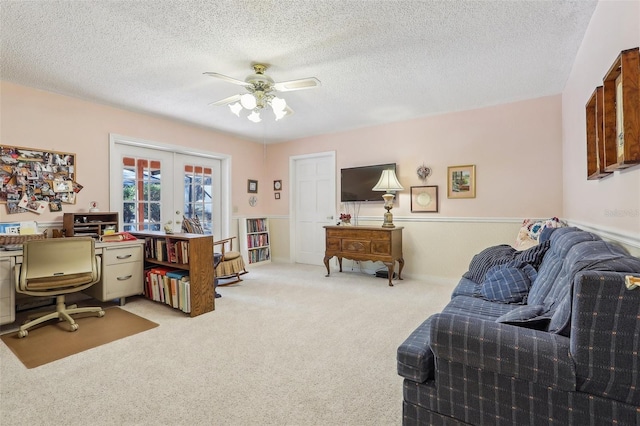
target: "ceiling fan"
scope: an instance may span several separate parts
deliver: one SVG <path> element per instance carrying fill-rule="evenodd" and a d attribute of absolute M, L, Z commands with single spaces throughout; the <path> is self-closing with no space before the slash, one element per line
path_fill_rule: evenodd
<path fill-rule="evenodd" d="M 244 81 L 240 80 L 221 74 L 213 72 L 205 72 L 204 74 L 221 79 L 234 84 L 244 86 L 248 93 L 234 95 L 209 104 L 213 106 L 229 105 L 229 107 L 235 115 L 240 116 L 240 112 L 244 109 L 252 112 L 247 117 L 250 121 L 257 122 L 261 122 L 260 112 L 268 106 L 270 106 L 274 113 L 277 120 L 293 113 L 293 110 L 289 107 L 284 99 L 276 96 L 275 92 L 283 92 L 315 88 L 321 84 L 317 78 L 313 77 L 295 80 L 280 82 L 276 82 L 270 77 L 264 74 L 269 65 L 255 63 L 252 65 L 254 73 L 246 77 Z"/>

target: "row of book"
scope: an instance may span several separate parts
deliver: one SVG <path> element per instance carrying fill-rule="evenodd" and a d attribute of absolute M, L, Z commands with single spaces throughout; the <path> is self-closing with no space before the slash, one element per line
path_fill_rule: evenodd
<path fill-rule="evenodd" d="M 249 248 L 268 246 L 269 244 L 269 235 L 265 233 L 263 234 L 257 234 L 247 235 L 247 243 Z"/>
<path fill-rule="evenodd" d="M 247 222 L 247 232 L 266 232 L 267 230 L 267 219 L 248 219 Z"/>
<path fill-rule="evenodd" d="M 189 261 L 189 241 L 155 238 L 145 238 L 145 257 L 172 263 L 187 264 Z"/>
<path fill-rule="evenodd" d="M 256 263 L 268 260 L 270 259 L 270 253 L 269 248 L 261 248 L 254 250 L 250 250 L 248 254 L 249 259 L 249 263 Z"/>
<path fill-rule="evenodd" d="M 191 312 L 189 271 L 183 270 L 175 270 L 168 267 L 156 266 L 145 270 L 145 283 L 144 292 L 145 296 L 157 302 L 161 302 L 187 313 Z"/>

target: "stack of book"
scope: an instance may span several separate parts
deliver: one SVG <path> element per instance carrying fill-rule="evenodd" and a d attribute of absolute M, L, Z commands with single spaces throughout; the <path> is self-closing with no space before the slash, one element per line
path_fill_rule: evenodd
<path fill-rule="evenodd" d="M 190 288 L 189 271 L 183 270 L 175 270 L 168 267 L 160 266 L 156 266 L 146 270 L 145 277 L 145 285 L 144 292 L 147 297 L 155 301 L 165 303 L 174 308 L 182 310 L 183 312 L 190 313 L 191 309 L 190 298 Z"/>

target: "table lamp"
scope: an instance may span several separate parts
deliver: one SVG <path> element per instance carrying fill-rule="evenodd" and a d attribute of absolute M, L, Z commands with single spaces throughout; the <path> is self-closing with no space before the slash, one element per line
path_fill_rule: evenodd
<path fill-rule="evenodd" d="M 399 182 L 393 169 L 388 169 L 383 171 L 379 180 L 372 190 L 377 191 L 385 191 L 386 193 L 382 195 L 383 199 L 385 200 L 384 207 L 387 211 L 384 215 L 383 228 L 394 228 L 393 220 L 393 216 L 390 211 L 393 206 L 394 192 L 404 189 Z"/>

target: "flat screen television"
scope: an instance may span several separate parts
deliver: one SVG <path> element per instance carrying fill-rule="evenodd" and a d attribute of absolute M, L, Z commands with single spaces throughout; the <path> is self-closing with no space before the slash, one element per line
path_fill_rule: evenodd
<path fill-rule="evenodd" d="M 382 196 L 383 192 L 371 190 L 379 180 L 383 170 L 390 169 L 396 170 L 396 163 L 390 163 L 388 164 L 383 164 L 359 167 L 347 168 L 341 169 L 341 202 L 355 202 L 378 201 L 383 202 Z"/>

